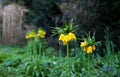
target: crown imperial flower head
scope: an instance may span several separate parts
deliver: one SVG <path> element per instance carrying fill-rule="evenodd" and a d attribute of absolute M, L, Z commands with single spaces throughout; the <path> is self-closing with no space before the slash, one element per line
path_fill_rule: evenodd
<path fill-rule="evenodd" d="M 33 30 L 27 33 L 25 37 L 27 39 L 36 38 L 37 37 L 41 38 L 45 38 L 46 32 L 41 29 L 39 29 L 37 33 Z"/>
<path fill-rule="evenodd" d="M 70 32 L 71 33 L 65 34 L 67 35 L 63 34 L 60 34 L 59 38 L 60 39 L 58 40 L 63 42 L 63 45 L 65 45 L 69 42 L 75 40 L 76 40 L 76 38 L 75 34 Z"/>
<path fill-rule="evenodd" d="M 89 54 L 94 53 L 92 52 L 96 50 L 96 46 L 94 46 L 100 42 L 95 42 L 95 36 L 94 38 L 95 32 L 91 38 L 90 36 L 90 32 L 88 35 L 87 33 L 87 38 L 83 38 L 84 41 L 83 42 L 82 41 L 80 45 L 83 51 Z"/>

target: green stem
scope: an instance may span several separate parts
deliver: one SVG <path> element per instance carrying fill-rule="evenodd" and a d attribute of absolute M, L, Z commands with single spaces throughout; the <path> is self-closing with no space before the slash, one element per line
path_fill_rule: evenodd
<path fill-rule="evenodd" d="M 67 44 L 67 53 L 68 65 L 68 77 L 71 77 L 70 70 L 70 63 L 69 52 L 69 44 Z"/>
<path fill-rule="evenodd" d="M 32 41 L 30 39 L 28 42 L 28 52 L 27 52 L 30 57 L 31 63 L 32 61 L 32 54 L 33 50 L 32 52 L 33 48 L 31 45 L 32 45 Z M 30 50 L 29 51 L 29 49 L 30 49 Z"/>
<path fill-rule="evenodd" d="M 34 52 L 33 40 L 32 39 L 30 44 L 32 45 L 30 47 L 32 48 L 30 52 L 31 56 L 31 62 L 33 62 L 34 58 L 33 60 Z"/>
<path fill-rule="evenodd" d="M 59 52 L 59 57 L 61 57 L 62 45 L 62 44 L 63 43 L 59 42 L 60 47 Z"/>
<path fill-rule="evenodd" d="M 90 55 L 88 53 L 88 77 L 90 77 Z"/>
<path fill-rule="evenodd" d="M 40 41 L 39 51 L 39 55 L 38 53 L 39 57 L 39 61 L 41 62 L 41 58 L 40 60 L 42 51 L 42 45 Z"/>

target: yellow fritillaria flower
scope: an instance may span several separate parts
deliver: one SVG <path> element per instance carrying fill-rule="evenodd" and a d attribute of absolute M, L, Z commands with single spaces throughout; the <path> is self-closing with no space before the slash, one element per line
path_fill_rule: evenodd
<path fill-rule="evenodd" d="M 62 39 L 64 45 L 66 45 L 69 41 L 69 37 L 70 36 L 66 35 L 65 34 L 64 39 Z"/>
<path fill-rule="evenodd" d="M 59 41 L 62 41 L 64 46 L 65 45 L 67 44 L 67 43 L 76 39 L 76 35 L 75 37 L 74 33 L 71 33 L 70 31 L 70 33 L 66 35 L 64 34 L 60 34 L 59 39 Z"/>
<path fill-rule="evenodd" d="M 46 35 L 46 32 L 44 31 L 40 34 L 45 35 Z"/>
<path fill-rule="evenodd" d="M 59 40 L 63 42 L 63 45 L 66 45 L 68 43 L 69 39 L 67 35 L 61 34 L 59 38 Z"/>
<path fill-rule="evenodd" d="M 94 52 L 96 49 L 96 48 L 93 44 L 92 48 Z"/>
<path fill-rule="evenodd" d="M 66 40 L 65 40 L 62 41 L 64 46 L 65 45 L 68 43 Z"/>
<path fill-rule="evenodd" d="M 83 45 L 82 49 L 83 51 L 88 53 L 89 54 L 96 50 L 96 48 L 93 44 L 93 46 L 88 46 L 84 45 L 84 42 Z"/>
<path fill-rule="evenodd" d="M 63 34 L 61 34 L 59 38 L 59 41 L 62 41 L 63 40 L 65 35 Z"/>
<path fill-rule="evenodd" d="M 30 34 L 29 36 L 32 38 L 36 37 L 36 34 Z"/>
<path fill-rule="evenodd" d="M 84 47 L 82 48 L 85 53 L 87 51 L 87 47 Z"/>
<path fill-rule="evenodd" d="M 37 34 L 35 31 L 30 31 L 30 32 L 26 34 L 25 38 L 28 39 L 39 37 L 41 38 L 45 38 L 46 32 L 40 29 L 39 29 Z"/>
<path fill-rule="evenodd" d="M 69 37 L 70 42 L 71 41 L 76 40 L 76 38 L 75 34 L 70 32 L 68 35 Z"/>
<path fill-rule="evenodd" d="M 27 39 L 29 39 L 29 36 L 27 35 L 24 37 Z"/>
<path fill-rule="evenodd" d="M 101 42 L 96 42 L 95 39 L 95 32 L 92 36 L 92 38 L 90 33 L 90 31 L 88 35 L 86 32 L 87 37 L 85 38 L 83 37 L 84 42 L 81 42 L 80 47 L 81 45 L 82 50 L 89 54 L 96 50 L 96 46 L 94 46 L 100 43 Z"/>
<path fill-rule="evenodd" d="M 27 39 L 33 38 L 36 37 L 36 34 L 32 32 L 32 33 L 27 34 L 25 37 Z"/>
<path fill-rule="evenodd" d="M 39 28 L 38 33 L 39 33 L 43 35 L 47 34 L 46 33 L 46 32 L 40 29 Z"/>
<path fill-rule="evenodd" d="M 37 35 L 37 36 L 41 38 L 45 38 L 46 32 L 40 29 L 39 28 Z"/>
<path fill-rule="evenodd" d="M 42 33 L 44 31 L 40 29 L 39 28 L 38 33 Z"/>
<path fill-rule="evenodd" d="M 44 38 L 45 38 L 45 35 L 39 34 L 37 34 L 37 37 Z"/>
<path fill-rule="evenodd" d="M 87 53 L 89 54 L 93 52 L 92 47 L 93 46 L 89 46 L 87 49 Z"/>
<path fill-rule="evenodd" d="M 81 46 L 80 44 L 81 47 L 86 47 L 87 45 L 87 43 L 85 42 L 81 42 Z"/>

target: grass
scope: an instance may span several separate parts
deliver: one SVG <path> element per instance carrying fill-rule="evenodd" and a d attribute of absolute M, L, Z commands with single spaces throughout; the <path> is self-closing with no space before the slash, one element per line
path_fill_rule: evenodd
<path fill-rule="evenodd" d="M 38 57 L 41 58 L 41 61 L 36 62 L 36 60 L 33 62 L 30 61 L 30 55 L 28 55 L 26 48 L 12 47 L 6 46 L 8 47 L 2 47 L 1 45 L 0 50 L 0 77 L 67 77 L 68 75 L 67 55 L 66 57 L 58 57 L 54 55 L 52 55 L 50 53 L 46 55 Z M 118 52 L 113 54 L 113 53 L 106 54 L 102 57 L 98 54 L 95 55 L 95 54 L 90 55 L 90 63 L 89 67 L 90 71 L 89 73 L 89 77 L 120 77 L 120 60 L 119 62 L 120 57 L 120 53 L 118 50 Z M 80 53 L 73 57 L 69 57 L 71 61 L 70 60 L 71 70 L 71 77 L 87 77 L 88 75 L 87 55 L 79 48 L 77 48 L 76 51 L 76 53 Z M 110 52 L 110 47 L 112 46 L 108 45 L 106 50 L 102 49 L 107 52 L 109 50 Z M 50 52 L 48 51 L 52 49 L 50 47 L 50 49 L 48 48 L 47 52 Z M 101 50 L 97 51 L 95 52 L 101 52 L 99 51 Z M 51 55 L 51 56 L 47 56 L 50 55 Z"/>

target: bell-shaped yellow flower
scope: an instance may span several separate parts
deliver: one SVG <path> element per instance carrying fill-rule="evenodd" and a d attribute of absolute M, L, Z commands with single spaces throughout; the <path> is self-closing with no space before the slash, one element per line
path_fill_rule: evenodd
<path fill-rule="evenodd" d="M 69 42 L 69 38 L 68 35 L 61 34 L 59 40 L 60 40 L 64 43 L 62 44 L 65 45 Z"/>
<path fill-rule="evenodd" d="M 84 47 L 82 48 L 85 53 L 87 51 L 87 47 Z"/>
<path fill-rule="evenodd" d="M 64 40 L 69 41 L 69 36 L 67 35 L 65 35 Z"/>
<path fill-rule="evenodd" d="M 93 44 L 92 48 L 94 52 L 96 49 L 96 48 Z"/>
<path fill-rule="evenodd" d="M 31 38 L 37 37 L 36 36 L 36 34 L 30 34 Z"/>
<path fill-rule="evenodd" d="M 86 46 L 82 47 L 82 50 L 87 53 L 89 54 L 96 50 L 96 48 L 93 44 L 93 46 Z"/>
<path fill-rule="evenodd" d="M 27 39 L 29 39 L 29 36 L 27 35 L 24 37 Z"/>
<path fill-rule="evenodd" d="M 62 41 L 63 40 L 65 35 L 63 34 L 62 33 L 59 37 L 59 41 Z"/>
<path fill-rule="evenodd" d="M 28 39 L 39 37 L 41 38 L 45 38 L 46 32 L 40 29 L 39 29 L 37 34 L 35 31 L 30 31 L 30 32 L 26 34 L 25 38 Z"/>
<path fill-rule="evenodd" d="M 70 32 L 68 35 L 70 41 L 76 40 L 76 38 L 75 34 Z"/>
<path fill-rule="evenodd" d="M 81 46 L 80 44 L 81 47 L 86 47 L 87 45 L 87 43 L 85 42 L 81 42 Z"/>
<path fill-rule="evenodd" d="M 42 30 L 38 30 L 38 33 L 42 35 L 45 35 L 46 33 L 46 32 Z"/>
<path fill-rule="evenodd" d="M 89 54 L 93 52 L 92 47 L 93 46 L 89 46 L 87 49 L 87 53 Z"/>
<path fill-rule="evenodd" d="M 39 28 L 37 35 L 37 36 L 41 38 L 45 38 L 46 32 L 40 29 Z"/>
<path fill-rule="evenodd" d="M 68 43 L 66 40 L 65 40 L 62 41 L 64 46 L 65 45 Z"/>
<path fill-rule="evenodd" d="M 33 32 L 28 33 L 25 37 L 26 39 L 30 39 L 36 37 L 36 34 Z"/>

